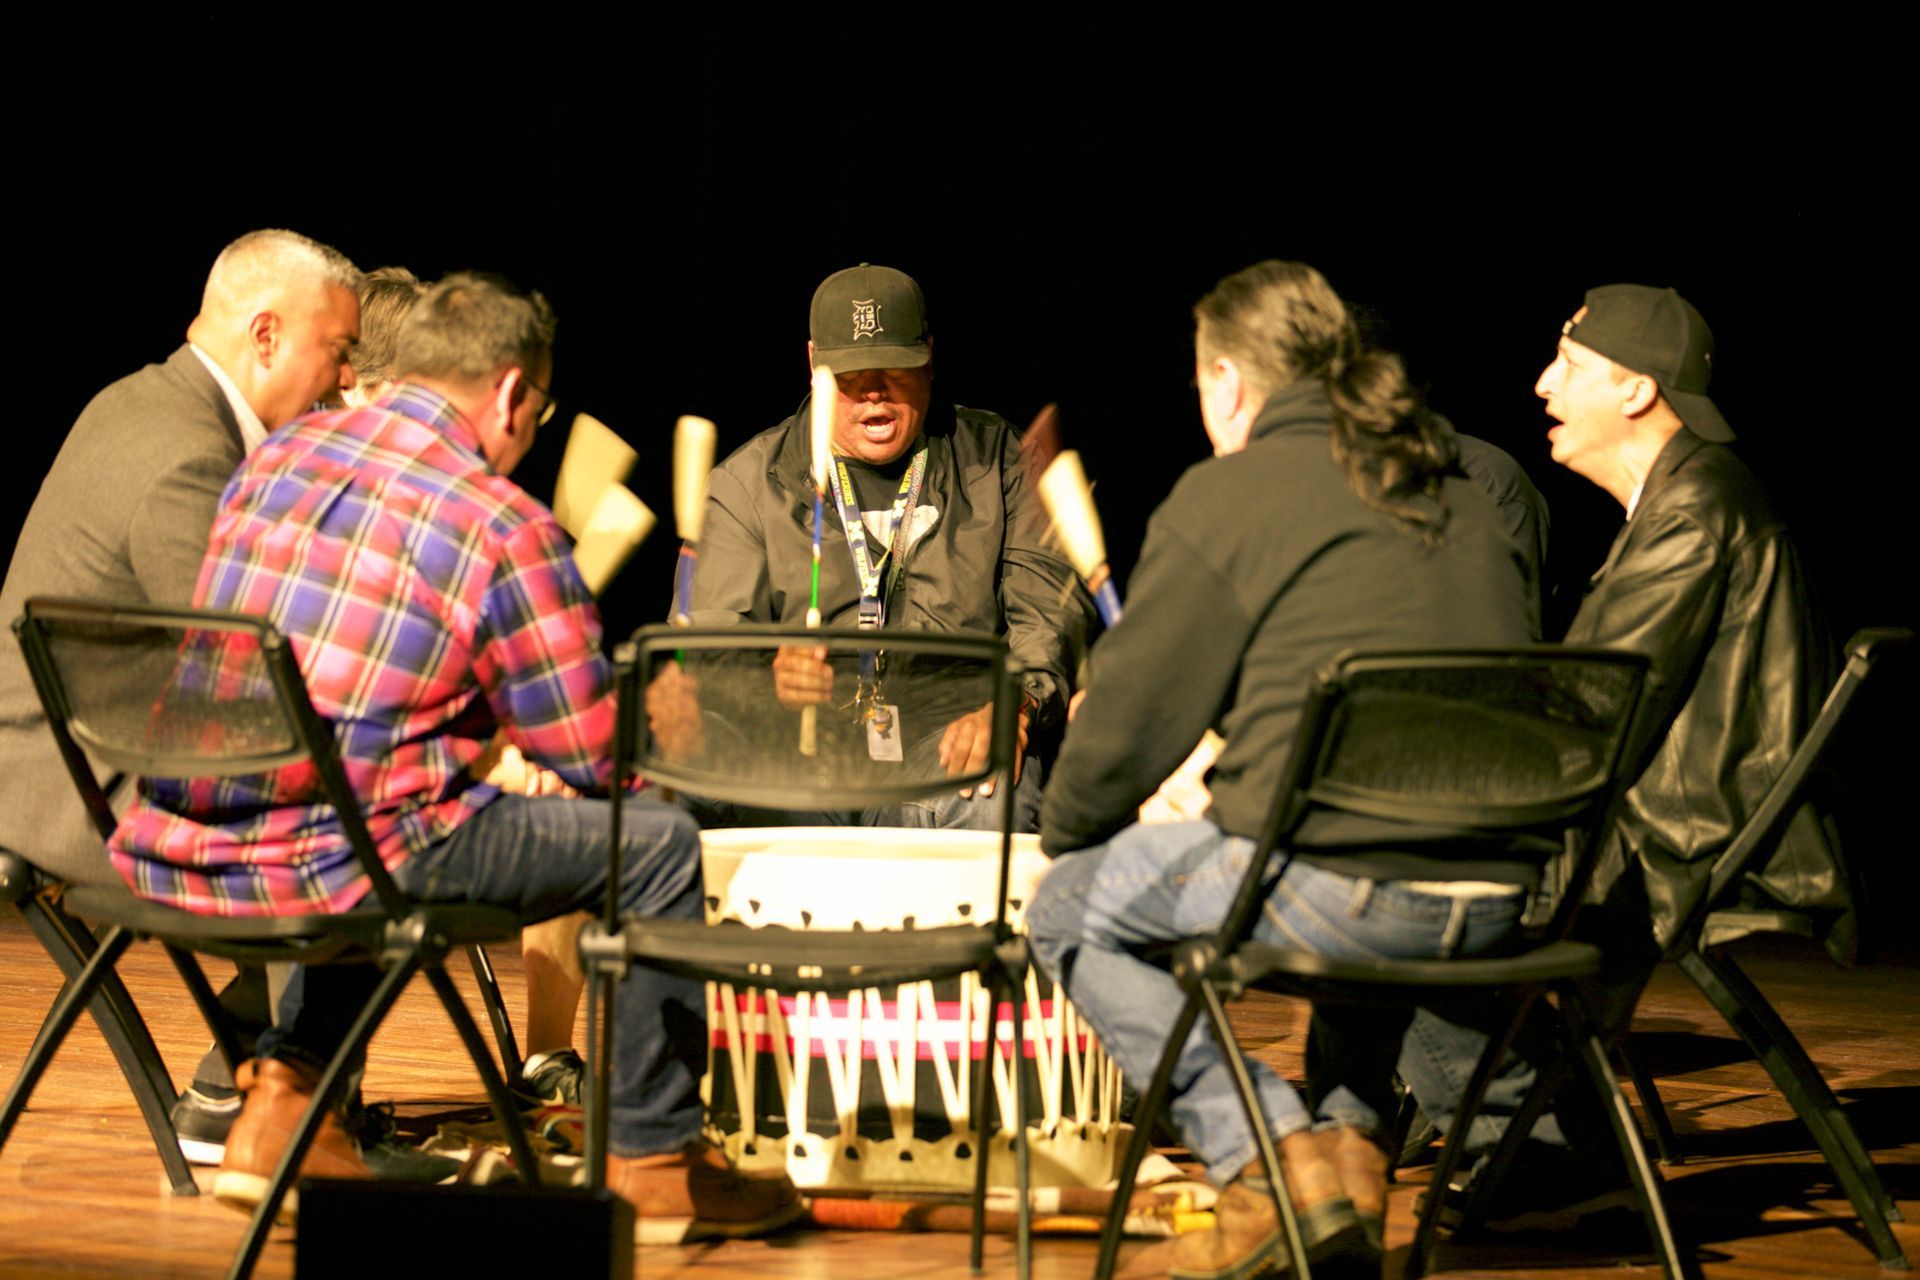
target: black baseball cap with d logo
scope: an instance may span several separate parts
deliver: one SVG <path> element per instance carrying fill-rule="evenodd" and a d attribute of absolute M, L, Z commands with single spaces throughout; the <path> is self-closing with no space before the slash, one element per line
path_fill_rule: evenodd
<path fill-rule="evenodd" d="M 1709 441 L 1730 442 L 1736 435 L 1706 393 L 1711 378 L 1714 343 L 1711 331 L 1699 312 L 1673 289 L 1631 284 L 1616 284 L 1596 288 L 1585 294 L 1585 316 L 1562 327 L 1564 335 L 1630 370 L 1653 378 L 1676 413 L 1693 433 Z"/>
<path fill-rule="evenodd" d="M 911 277 L 895 269 L 865 263 L 831 274 L 815 291 L 810 309 L 810 334 L 815 362 L 829 365 L 836 373 L 877 368 L 918 368 L 930 362 L 923 291 Z"/>

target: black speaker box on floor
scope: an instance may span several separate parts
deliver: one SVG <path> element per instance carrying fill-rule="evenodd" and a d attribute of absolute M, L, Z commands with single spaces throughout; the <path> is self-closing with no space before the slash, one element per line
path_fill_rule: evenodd
<path fill-rule="evenodd" d="M 346 1181 L 313 1180 L 301 1184 L 294 1271 L 297 1280 L 402 1278 L 413 1280 L 436 1276 L 558 1276 L 631 1280 L 634 1270 L 634 1214 L 629 1202 L 608 1192 L 591 1193 L 579 1188 L 529 1188 L 516 1183 L 477 1187 Z"/>

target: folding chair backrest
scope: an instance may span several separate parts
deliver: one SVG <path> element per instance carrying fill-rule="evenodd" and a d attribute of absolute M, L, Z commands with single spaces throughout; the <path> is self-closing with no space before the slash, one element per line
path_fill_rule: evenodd
<path fill-rule="evenodd" d="M 1732 844 L 1717 858 L 1710 876 L 1708 891 L 1701 897 L 1697 917 L 1723 904 L 1723 900 L 1739 879 L 1760 860 L 1770 855 L 1806 798 L 1809 787 L 1876 662 L 1888 652 L 1913 641 L 1913 631 L 1899 628 L 1876 628 L 1859 631 L 1848 641 L 1846 664 L 1818 714 L 1785 766 Z"/>
<path fill-rule="evenodd" d="M 1310 846 L 1330 814 L 1364 819 L 1357 829 L 1381 848 L 1430 846 L 1455 852 L 1480 843 L 1503 859 L 1545 861 L 1565 855 L 1554 930 L 1563 925 L 1585 882 L 1591 847 L 1625 781 L 1617 776 L 1630 725 L 1649 671 L 1646 658 L 1618 650 L 1545 646 L 1503 651 L 1401 651 L 1343 655 L 1328 663 L 1309 694 L 1283 785 L 1254 863 L 1259 868 L 1276 847 Z M 1221 933 L 1223 938 L 1243 932 L 1262 894 L 1259 874 L 1249 874 Z"/>
<path fill-rule="evenodd" d="M 1012 760 L 1014 698 L 1004 640 L 983 634 L 736 626 L 713 628 L 647 627 L 634 635 L 631 667 L 622 666 L 624 705 L 638 708 L 654 688 L 656 707 L 666 711 L 657 733 L 645 716 L 629 718 L 631 764 L 642 776 L 702 796 L 767 808 L 814 810 L 864 809 L 952 791 L 987 780 Z M 802 749 L 802 713 L 779 704 L 771 667 L 779 648 L 793 644 L 823 648 L 834 674 L 832 696 L 815 710 L 811 754 Z M 949 723 L 992 703 L 1008 711 L 1006 731 L 994 736 L 981 767 L 951 776 L 938 760 L 938 742 Z M 891 725 L 876 746 L 872 700 L 859 696 L 876 682 Z M 675 688 L 691 693 L 676 722 L 672 717 Z M 697 727 L 684 717 L 697 702 L 699 721 Z"/>
<path fill-rule="evenodd" d="M 1007 774 L 1014 758 L 1018 687 L 1004 640 L 987 634 L 841 628 L 804 631 L 785 626 L 741 625 L 709 628 L 648 627 L 637 631 L 616 659 L 621 711 L 615 753 L 617 780 L 629 772 L 697 796 L 765 810 L 861 810 L 956 791 Z M 797 645 L 823 650 L 833 671 L 832 695 L 807 716 L 777 700 L 772 666 L 781 647 Z M 990 705 L 988 747 L 979 766 L 951 776 L 939 759 L 939 744 L 949 724 Z M 1014 787 L 1003 784 L 995 794 L 1000 806 L 1000 886 L 995 923 L 1004 926 Z"/>
<path fill-rule="evenodd" d="M 111 834 L 116 821 L 96 764 L 110 771 L 170 779 L 223 780 L 227 808 L 268 799 L 275 771 L 310 764 L 318 796 L 334 806 L 382 904 L 395 911 L 405 906 L 372 843 L 337 755 L 331 726 L 313 709 L 291 644 L 265 620 L 231 613 L 35 598 L 14 625 L 50 725 L 78 790 L 103 838 Z"/>
<path fill-rule="evenodd" d="M 1337 660 L 1316 690 L 1326 722 L 1317 750 L 1306 756 L 1305 798 L 1311 803 L 1384 819 L 1505 830 L 1556 823 L 1586 813 L 1612 780 L 1646 664 L 1614 651 L 1538 650 L 1503 653 L 1421 653 L 1356 655 Z"/>

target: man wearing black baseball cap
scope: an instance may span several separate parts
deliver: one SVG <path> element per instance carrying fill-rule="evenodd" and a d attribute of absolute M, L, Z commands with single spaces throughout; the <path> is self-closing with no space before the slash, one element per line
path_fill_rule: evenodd
<path fill-rule="evenodd" d="M 1002 633 L 1023 672 L 1021 743 L 1062 723 L 1091 615 L 1091 604 L 1066 561 L 1045 539 L 1045 520 L 1020 464 L 1018 435 L 1003 417 L 934 398 L 932 350 L 924 293 L 909 275 L 888 267 L 863 263 L 829 275 L 814 292 L 809 315 L 808 364 L 832 369 L 836 385 L 826 516 L 819 563 L 819 613 L 824 625 Z M 714 470 L 692 597 L 691 619 L 699 625 L 737 621 L 803 623 L 809 610 L 811 565 L 810 395 L 785 422 L 755 437 Z M 812 646 L 784 648 L 774 665 L 775 693 L 785 707 L 843 704 L 858 696 L 885 710 L 884 690 L 835 688 L 833 671 Z M 989 736 L 988 707 L 939 726 L 901 725 L 900 741 L 913 742 L 937 726 L 939 762 L 952 774 L 976 769 L 985 758 Z M 871 825 L 996 826 L 998 809 L 962 792 L 935 807 L 901 806 L 857 817 Z M 1017 770 L 1016 821 L 1024 831 L 1037 828 L 1039 778 L 1030 770 Z"/>
<path fill-rule="evenodd" d="M 1581 929 L 1607 947 L 1611 1031 L 1623 1033 L 1644 982 L 1666 946 L 1701 904 L 1713 863 L 1746 823 L 1816 714 L 1833 666 L 1829 638 L 1812 613 L 1799 559 L 1778 509 L 1730 447 L 1735 433 L 1707 393 L 1714 362 L 1714 338 L 1699 311 L 1672 289 L 1620 283 L 1593 289 L 1561 331 L 1557 352 L 1535 386 L 1555 424 L 1547 432 L 1554 460 L 1597 484 L 1620 501 L 1628 516 L 1569 628 L 1567 643 L 1623 646 L 1649 655 L 1657 674 L 1632 752 L 1640 772 L 1616 816 Z M 1626 1202 L 1616 1161 L 1565 1152 L 1605 1142 L 1603 1120 L 1564 1107 L 1533 1131 L 1550 1166 L 1508 1175 L 1497 1190 L 1489 1225 L 1560 1228 L 1584 1213 Z M 1829 951 L 1850 963 L 1857 940 L 1849 878 L 1828 824 L 1811 804 L 1799 813 L 1750 889 L 1759 900 L 1807 912 L 1823 927 Z M 1403 1047 L 1400 1073 L 1443 1130 L 1485 1040 L 1422 1012 Z M 1489 1094 L 1489 1103 L 1512 1105 L 1531 1082 L 1531 1069 L 1517 1062 Z"/>
<path fill-rule="evenodd" d="M 1656 940 L 1663 946 L 1698 904 L 1712 862 L 1745 822 L 1817 712 L 1833 667 L 1829 636 L 1813 615 L 1801 564 L 1781 515 L 1755 477 L 1727 445 L 1735 434 L 1706 392 L 1715 357 L 1712 334 L 1699 312 L 1673 289 L 1616 284 L 1589 291 L 1535 389 L 1560 424 L 1549 431 L 1556 457 L 1619 497 L 1629 516 L 1568 631 L 1568 643 L 1625 645 L 1647 653 L 1664 679 L 1645 738 L 1646 764 L 1616 824 L 1609 873 L 1630 881 L 1629 868 L 1637 863 Z M 1849 959 L 1857 941 L 1847 876 L 1827 829 L 1806 809 L 1758 879 L 1758 887 L 1781 905 L 1812 911 L 1828 926 L 1828 946 Z M 1569 435 L 1597 422 L 1614 427 L 1613 444 L 1588 455 L 1610 481 L 1561 456 Z M 1583 404 L 1599 378 L 1613 388 Z"/>

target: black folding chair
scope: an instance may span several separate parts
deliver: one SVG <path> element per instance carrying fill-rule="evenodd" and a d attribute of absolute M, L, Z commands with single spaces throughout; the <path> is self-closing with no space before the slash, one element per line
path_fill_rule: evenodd
<path fill-rule="evenodd" d="M 537 1182 L 537 1165 L 503 1077 L 443 963 L 449 951 L 519 936 L 514 913 L 496 907 L 412 903 L 401 893 L 380 860 L 335 748 L 332 728 L 311 706 L 292 646 L 269 623 L 238 614 L 32 599 L 15 627 L 58 746 L 104 840 L 116 822 L 94 766 L 148 777 L 201 779 L 240 791 L 258 787 L 248 777 L 305 766 L 316 796 L 333 805 L 371 890 L 365 903 L 345 913 L 274 916 L 206 916 L 103 889 L 68 887 L 62 898 L 67 913 L 105 928 L 56 1001 L 0 1112 L 0 1150 L 50 1059 L 83 1008 L 120 987 L 112 967 L 136 938 L 161 941 L 229 1062 L 240 1060 L 234 1031 L 192 953 L 242 962 L 377 963 L 385 973 L 318 1082 L 315 1099 L 290 1142 L 228 1274 L 247 1276 L 326 1112 L 344 1093 L 348 1072 L 414 973 L 423 972 L 449 1015 L 503 1125 L 523 1180 Z M 156 1096 L 171 1092 L 163 1074 L 142 1066 Z"/>
<path fill-rule="evenodd" d="M 198 1195 L 198 1186 L 183 1154 L 170 1116 L 178 1095 L 141 1012 L 117 974 L 107 970 L 88 1008 L 129 1086 L 175 1195 Z M 0 849 L 0 901 L 12 905 L 63 975 L 63 993 L 98 950 L 98 941 L 87 924 L 67 910 L 62 899 L 68 887 L 44 875 L 35 865 L 13 850 Z M 47 1034 L 44 1026 L 37 1037 L 31 1058 Z"/>
<path fill-rule="evenodd" d="M 195 1196 L 200 1192 L 181 1147 L 171 1114 L 179 1096 L 138 1005 L 115 972 L 107 970 L 88 1009 L 114 1057 L 150 1133 L 174 1195 Z M 18 850 L 0 848 L 0 901 L 15 910 L 64 977 L 56 1001 L 99 947 L 91 926 L 68 910 L 65 899 L 74 888 L 43 870 Z M 517 1041 L 496 975 L 483 948 L 475 944 L 465 949 L 498 1050 L 502 1071 L 510 1081 L 517 1077 L 521 1062 Z M 118 896 L 122 891 L 110 887 L 90 886 L 94 891 Z"/>
<path fill-rule="evenodd" d="M 1666 952 L 1752 1050 L 1815 1139 L 1853 1205 L 1881 1265 L 1904 1268 L 1906 1260 L 1889 1224 L 1903 1218 L 1829 1086 L 1794 1035 L 1727 948 L 1739 939 L 1769 934 L 1816 938 L 1816 923 L 1805 912 L 1742 905 L 1739 896 L 1749 874 L 1762 867 L 1803 805 L 1853 704 L 1878 662 L 1886 653 L 1911 641 L 1914 633 L 1901 628 L 1859 630 L 1848 643 L 1845 667 L 1787 765 L 1736 838 L 1714 863 L 1707 889 L 1691 919 L 1677 934 Z M 1629 1052 L 1633 1077 L 1665 1163 L 1680 1162 L 1679 1147 L 1653 1079 Z"/>
<path fill-rule="evenodd" d="M 632 773 L 691 795 L 757 809 L 858 810 L 946 793 L 996 779 L 1000 821 L 998 883 L 992 920 L 945 927 L 834 931 L 614 917 L 620 873 L 619 804 L 614 809 L 607 918 L 584 929 L 581 948 L 589 975 L 589 1053 L 595 1075 L 588 1108 L 589 1168 L 598 1187 L 606 1168 L 610 1056 L 598 1005 L 611 1009 L 615 981 L 633 965 L 770 993 L 802 991 L 847 994 L 974 973 L 985 983 L 991 1010 L 1010 997 L 1014 1060 L 1013 1081 L 1019 1200 L 1016 1255 L 1023 1280 L 1030 1267 L 1029 1166 L 1021 988 L 1029 965 L 1026 946 L 1007 921 L 1018 684 L 1003 640 L 980 634 L 829 629 L 810 631 L 763 625 L 708 628 L 644 627 L 617 655 L 621 713 L 615 753 L 616 798 Z M 808 717 L 776 702 L 770 665 L 779 646 L 823 646 L 836 670 L 835 696 Z M 990 750 L 980 768 L 950 777 L 927 750 L 952 718 L 992 703 Z M 974 1180 L 971 1264 L 981 1266 L 987 1172 L 987 1068 L 983 1062 L 972 1101 Z M 662 680 L 689 678 L 698 685 L 699 723 L 651 724 L 644 705 L 648 689 Z M 881 679 L 901 759 L 876 759 L 862 705 L 853 698 L 863 670 Z M 812 719 L 810 751 L 801 749 L 804 719 Z"/>
<path fill-rule="evenodd" d="M 1390 653 L 1343 656 L 1328 665 L 1310 691 L 1282 787 L 1232 906 L 1216 933 L 1177 942 L 1167 949 L 1173 972 L 1188 997 L 1140 1107 L 1102 1240 L 1096 1276 L 1111 1275 L 1138 1166 L 1167 1097 L 1172 1070 L 1197 1017 L 1204 1010 L 1236 1083 L 1266 1168 L 1294 1274 L 1308 1276 L 1308 1260 L 1271 1132 L 1223 1003 L 1253 986 L 1329 1003 L 1501 1014 L 1502 1034 L 1492 1037 L 1469 1082 L 1430 1186 L 1446 1187 L 1489 1084 L 1529 1009 L 1546 993 L 1555 993 L 1565 1056 L 1546 1070 L 1473 1190 L 1481 1201 L 1575 1058 L 1600 1094 L 1631 1175 L 1654 1246 L 1669 1277 L 1688 1275 L 1631 1116 L 1573 983 L 1599 971 L 1599 950 L 1564 938 L 1595 857 L 1596 838 L 1620 789 L 1619 760 L 1648 669 L 1645 658 L 1609 649 L 1542 648 L 1511 651 Z M 1554 909 L 1515 953 L 1497 958 L 1363 961 L 1330 957 L 1255 940 L 1248 935 L 1263 902 L 1293 856 L 1309 849 L 1313 820 L 1331 814 L 1401 825 L 1410 841 L 1446 832 L 1453 852 L 1540 862 Z M 1406 1270 L 1408 1277 L 1423 1275 L 1432 1253 L 1442 1196 L 1430 1193 Z M 1475 1204 L 1468 1204 L 1463 1229 L 1476 1224 Z M 1379 847 L 1398 847 L 1386 827 Z"/>

